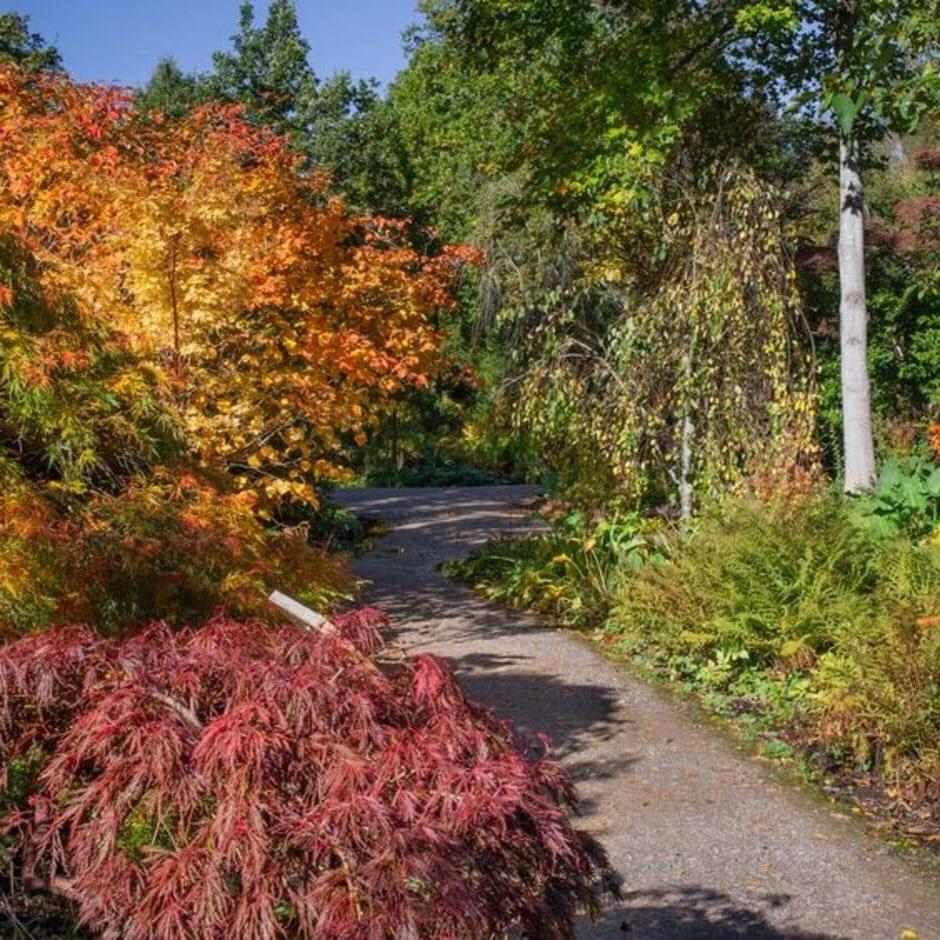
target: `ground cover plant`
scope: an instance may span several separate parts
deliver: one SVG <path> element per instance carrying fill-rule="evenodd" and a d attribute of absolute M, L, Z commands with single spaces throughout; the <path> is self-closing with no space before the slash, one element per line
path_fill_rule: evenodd
<path fill-rule="evenodd" d="M 608 654 L 664 679 L 726 719 L 770 757 L 795 758 L 812 780 L 843 795 L 856 796 L 868 811 L 895 817 L 902 829 L 922 837 L 940 829 L 940 766 L 938 762 L 940 647 L 940 550 L 928 511 L 918 514 L 906 500 L 888 509 L 890 495 L 905 491 L 916 501 L 936 466 L 921 458 L 888 468 L 883 487 L 850 503 L 831 493 L 811 491 L 798 498 L 770 505 L 752 497 L 724 500 L 702 516 L 691 530 L 659 524 L 652 535 L 635 520 L 630 531 L 631 558 L 594 552 L 589 527 L 572 531 L 572 516 L 548 532 L 512 542 L 491 542 L 470 560 L 449 566 L 450 573 L 468 580 L 494 599 L 550 614 L 567 624 L 590 631 Z"/>
<path fill-rule="evenodd" d="M 775 513 L 757 505 L 742 505 L 707 521 L 661 567 L 645 569 L 616 600 L 605 631 L 625 656 L 642 655 L 725 714 L 748 713 L 749 721 L 770 734 L 770 748 L 787 752 L 786 742 L 809 756 L 816 769 L 855 778 L 892 795 L 898 805 L 935 806 L 938 782 L 936 746 L 938 728 L 936 604 L 940 591 L 940 551 L 932 541 L 874 535 L 857 508 L 817 496 L 805 504 Z"/>
<path fill-rule="evenodd" d="M 934 534 L 940 524 L 940 468 L 931 460 L 916 456 L 910 456 L 904 459 L 892 458 L 884 463 L 875 487 L 868 493 L 860 494 L 855 503 L 856 509 L 867 527 L 878 535 L 887 536 L 903 533 L 915 537 L 924 537 Z"/>
<path fill-rule="evenodd" d="M 596 516 L 577 510 L 567 511 L 556 505 L 547 507 L 544 516 L 549 523 L 542 532 L 516 539 L 499 539 L 486 544 L 470 559 L 447 562 L 442 569 L 446 575 L 469 581 L 490 599 L 547 614 L 577 628 L 592 628 L 602 621 L 623 585 L 647 562 L 656 563 L 661 557 L 656 545 L 658 525 L 643 520 L 635 514 Z"/>
<path fill-rule="evenodd" d="M 5 855 L 19 868 L 21 883 L 74 901 L 83 922 L 104 938 L 272 937 L 489 937 L 517 931 L 529 936 L 570 935 L 577 910 L 592 910 L 603 859 L 597 843 L 572 829 L 565 814 L 574 794 L 560 767 L 542 757 L 524 757 L 509 727 L 465 700 L 445 663 L 424 655 L 389 670 L 375 664 L 382 615 L 363 609 L 337 618 L 335 630 L 319 633 L 220 616 L 199 630 L 173 631 L 159 622 L 126 640 L 109 640 L 82 626 L 49 631 L 0 648 L 0 821 Z"/>

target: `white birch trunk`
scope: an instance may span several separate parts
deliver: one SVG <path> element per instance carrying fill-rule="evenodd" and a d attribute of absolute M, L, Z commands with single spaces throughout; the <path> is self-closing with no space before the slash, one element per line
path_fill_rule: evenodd
<path fill-rule="evenodd" d="M 681 439 L 679 492 L 680 504 L 680 517 L 684 522 L 692 519 L 694 507 L 693 502 L 692 463 L 693 453 L 694 424 L 691 413 L 692 378 L 693 368 L 691 341 L 690 348 L 686 354 L 684 364 L 684 370 L 686 386 L 686 397 L 685 408 L 682 420 Z"/>
<path fill-rule="evenodd" d="M 875 483 L 875 468 L 869 381 L 867 361 L 867 317 L 864 245 L 864 196 L 858 162 L 858 148 L 851 138 L 843 135 L 840 142 L 840 216 L 839 239 L 841 382 L 842 391 L 845 491 L 851 493 L 870 489 Z"/>

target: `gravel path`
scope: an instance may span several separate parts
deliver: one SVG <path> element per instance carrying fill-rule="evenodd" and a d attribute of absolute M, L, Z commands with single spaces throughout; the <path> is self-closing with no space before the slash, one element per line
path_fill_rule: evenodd
<path fill-rule="evenodd" d="M 547 732 L 578 785 L 583 814 L 578 824 L 600 838 L 624 881 L 625 899 L 598 924 L 582 928 L 583 938 L 899 938 L 906 929 L 920 940 L 940 940 L 940 886 L 921 875 L 835 808 L 782 783 L 772 768 L 741 753 L 685 707 L 605 661 L 574 636 L 541 624 L 536 618 L 484 603 L 467 589 L 443 579 L 434 568 L 445 559 L 463 556 L 492 536 L 523 531 L 532 526 L 521 507 L 537 493 L 528 487 L 343 490 L 338 500 L 361 515 L 386 520 L 392 528 L 371 553 L 357 561 L 357 574 L 371 582 L 365 598 L 390 612 L 398 629 L 396 641 L 412 652 L 430 651 L 452 660 L 468 693 L 526 730 Z"/>

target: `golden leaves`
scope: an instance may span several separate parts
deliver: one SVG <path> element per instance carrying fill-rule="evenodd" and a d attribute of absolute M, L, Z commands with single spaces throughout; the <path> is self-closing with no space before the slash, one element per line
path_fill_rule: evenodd
<path fill-rule="evenodd" d="M 622 312 L 594 338 L 572 327 L 564 307 L 546 317 L 533 340 L 532 362 L 512 389 L 510 420 L 521 430 L 533 435 L 566 479 L 632 500 L 644 497 L 660 502 L 677 490 L 683 477 L 701 493 L 712 493 L 765 475 L 763 463 L 781 467 L 788 486 L 814 471 L 814 427 L 816 403 L 813 368 L 783 226 L 773 195 L 747 171 L 718 170 L 709 189 L 661 206 L 663 264 L 641 284 L 631 283 L 630 268 L 609 228 L 582 272 L 584 281 L 571 291 L 599 289 L 622 305 Z"/>
<path fill-rule="evenodd" d="M 74 85 L 59 77 L 31 83 L 7 68 L 0 77 L 0 224 L 25 241 L 42 261 L 44 285 L 73 295 L 83 315 L 119 327 L 160 374 L 187 422 L 194 447 L 205 463 L 222 463 L 266 498 L 312 502 L 311 479 L 341 473 L 335 461 L 345 437 L 361 440 L 398 389 L 423 383 L 437 364 L 439 340 L 433 326 L 434 311 L 449 302 L 449 288 L 456 266 L 475 260 L 466 250 L 450 249 L 430 260 L 409 247 L 404 222 L 348 216 L 340 200 L 326 196 L 323 174 L 300 174 L 297 157 L 273 133 L 248 125 L 234 108 L 202 108 L 181 122 L 143 121 L 111 90 Z"/>

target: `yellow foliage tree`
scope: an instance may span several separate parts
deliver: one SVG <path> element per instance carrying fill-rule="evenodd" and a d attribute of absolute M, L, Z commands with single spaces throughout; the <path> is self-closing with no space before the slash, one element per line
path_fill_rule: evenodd
<path fill-rule="evenodd" d="M 120 91 L 25 75 L 9 68 L 0 74 L 0 227 L 27 245 L 41 264 L 44 285 L 73 297 L 87 316 L 119 326 L 136 348 L 162 369 L 202 462 L 231 470 L 242 485 L 275 500 L 315 501 L 313 480 L 344 475 L 338 458 L 344 438 L 362 439 L 399 389 L 426 383 L 438 360 L 435 312 L 449 302 L 449 285 L 456 267 L 470 256 L 460 248 L 445 249 L 433 258 L 419 254 L 407 242 L 403 222 L 350 215 L 320 173 L 305 174 L 284 139 L 247 123 L 235 107 L 204 108 L 179 123 L 141 117 Z"/>

